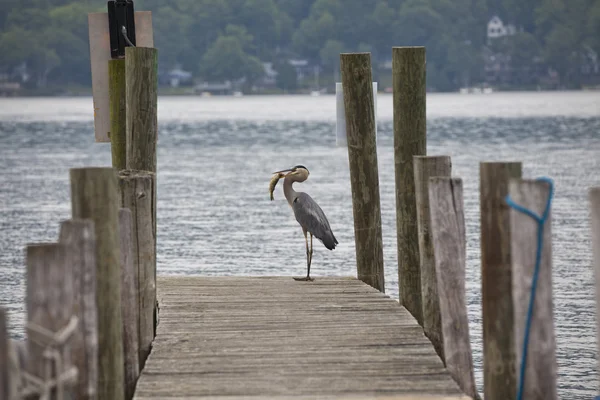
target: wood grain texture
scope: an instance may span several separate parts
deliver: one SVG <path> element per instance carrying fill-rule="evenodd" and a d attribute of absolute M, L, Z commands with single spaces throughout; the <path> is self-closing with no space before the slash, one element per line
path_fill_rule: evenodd
<path fill-rule="evenodd" d="M 8 329 L 7 313 L 4 309 L 0 307 L 0 399 L 16 400 L 14 395 L 16 384 L 12 379 L 10 372 L 10 357 Z"/>
<path fill-rule="evenodd" d="M 156 301 L 156 285 L 155 280 L 156 268 L 155 235 L 153 218 L 155 207 L 153 196 L 155 192 L 154 174 L 147 171 L 141 171 L 123 170 L 119 175 L 119 190 L 121 198 L 120 203 L 122 207 L 130 210 L 132 217 L 132 259 L 137 279 L 139 331 L 138 341 L 140 370 L 142 369 L 149 353 L 154 335 L 154 313 Z"/>
<path fill-rule="evenodd" d="M 37 378 L 44 379 L 48 361 L 44 354 L 49 347 L 53 345 L 52 339 L 38 333 L 35 327 L 39 327 L 56 334 L 67 326 L 73 314 L 73 303 L 74 299 L 72 273 L 71 266 L 66 261 L 66 248 L 63 244 L 50 243 L 27 245 L 26 250 L 26 299 L 27 325 L 26 329 L 28 350 L 27 372 Z M 72 366 L 71 355 L 71 343 L 72 337 L 66 339 L 65 343 L 56 347 L 62 361 L 62 370 L 56 372 L 60 375 Z M 74 398 L 74 386 L 66 384 L 63 389 L 67 398 Z M 55 391 L 51 398 L 57 398 Z"/>
<path fill-rule="evenodd" d="M 426 54 L 425 47 L 393 47 L 392 56 L 394 131 L 394 152 L 396 199 L 396 214 L 399 294 L 401 303 L 417 320 L 419 324 L 423 325 L 419 252 L 417 229 L 417 211 L 416 207 L 413 156 L 426 154 Z"/>
<path fill-rule="evenodd" d="M 90 219 L 94 222 L 96 242 L 96 272 L 98 321 L 98 378 L 97 399 L 122 400 L 124 395 L 123 360 L 120 255 L 118 220 L 118 193 L 116 171 L 111 167 L 107 168 L 89 167 L 70 170 L 72 211 L 73 218 Z"/>
<path fill-rule="evenodd" d="M 121 253 L 121 298 L 123 321 L 123 343 L 124 365 L 125 391 L 125 400 L 132 399 L 140 369 L 139 360 L 139 312 L 138 289 L 138 280 L 137 269 L 133 261 L 134 256 L 133 249 L 132 220 L 132 214 L 130 209 L 122 208 L 119 211 L 120 247 Z"/>
<path fill-rule="evenodd" d="M 308 285 L 288 277 L 181 277 L 158 277 L 158 295 L 160 303 L 160 321 L 151 353 L 138 381 L 135 399 L 182 398 L 204 399 L 219 396 L 275 398 L 279 396 L 311 396 L 315 398 L 372 394 L 460 396 L 461 391 L 452 379 L 414 318 L 396 301 L 357 279 L 338 277 L 323 277 Z"/>
<path fill-rule="evenodd" d="M 600 187 L 594 187 L 589 190 L 590 215 L 591 219 L 590 223 L 591 229 L 591 241 L 593 256 L 593 262 L 595 282 L 595 288 L 596 310 L 597 315 L 596 319 L 597 335 L 600 335 Z M 599 353 L 600 355 L 600 339 L 597 339 L 597 344 Z"/>
<path fill-rule="evenodd" d="M 113 59 L 108 61 L 109 85 L 109 105 L 110 127 L 109 137 L 111 145 L 112 166 L 118 170 L 126 169 L 126 88 L 125 59 Z"/>
<path fill-rule="evenodd" d="M 73 363 L 78 369 L 78 385 L 76 389 L 76 399 L 91 400 L 96 398 L 98 379 L 98 321 L 96 279 L 96 244 L 94 222 L 89 219 L 71 219 L 61 223 L 59 238 L 59 242 L 67 248 L 66 261 L 71 266 L 73 283 L 73 312 L 79 319 L 79 326 L 73 336 L 71 349 Z"/>
<path fill-rule="evenodd" d="M 431 341 L 439 356 L 444 360 L 444 356 L 440 304 L 437 286 L 436 269 L 431 229 L 431 214 L 430 210 L 428 185 L 430 177 L 451 177 L 451 158 L 447 156 L 414 156 L 415 190 L 415 195 L 417 214 L 421 287 L 423 326 L 425 334 Z"/>
<path fill-rule="evenodd" d="M 523 165 L 519 162 L 481 162 L 480 167 L 480 213 L 482 304 L 484 379 L 484 399 L 489 400 L 510 400 L 516 398 L 516 369 L 514 347 L 514 320 L 512 294 L 510 229 L 509 208 L 505 201 L 508 190 L 508 183 L 511 178 L 521 178 Z"/>
<path fill-rule="evenodd" d="M 550 212 L 543 230 L 543 244 L 529 338 L 523 398 L 534 400 L 557 400 L 557 381 L 556 344 L 553 321 L 552 278 L 552 221 Z M 526 318 L 529 305 L 533 275 L 536 261 L 536 250 L 538 239 L 538 223 L 533 218 L 511 208 L 510 215 L 512 274 L 512 282 L 514 305 L 514 313 L 515 351 L 517 371 L 520 369 L 526 322 Z M 550 191 L 549 183 L 530 180 L 511 179 L 509 183 L 509 193 L 513 201 L 540 216 L 543 214 Z"/>
<path fill-rule="evenodd" d="M 157 68 L 157 49 L 148 47 L 126 47 L 125 51 L 126 67 L 126 94 L 127 120 L 126 124 L 127 140 L 126 169 L 131 170 L 147 171 L 157 174 L 157 152 L 158 130 L 157 105 L 158 75 Z M 152 217 L 154 236 L 154 258 L 156 258 L 156 202 L 157 196 L 156 175 L 154 175 L 154 186 L 152 196 Z M 156 319 L 156 304 L 153 312 Z"/>
<path fill-rule="evenodd" d="M 467 400 L 472 399 L 467 395 L 424 395 L 418 394 L 396 395 L 387 395 L 373 392 L 373 393 L 327 395 L 318 397 L 319 400 Z M 260 398 L 272 400 L 313 400 L 314 396 L 277 395 L 272 396 L 261 396 Z M 200 398 L 215 400 L 248 400 L 247 396 L 208 396 Z M 171 396 L 168 400 L 186 400 L 197 399 L 200 397 L 192 396 Z M 156 397 L 147 397 L 144 396 L 136 398 L 141 400 L 152 399 Z"/>
<path fill-rule="evenodd" d="M 440 306 L 444 355 L 445 364 L 451 375 L 465 393 L 474 398 L 479 399 L 475 382 L 469 331 L 469 325 L 465 289 L 466 269 L 466 238 L 464 214 L 463 185 L 461 178 L 450 178 L 434 177 L 429 180 L 429 196 L 431 215 L 431 228 Z"/>
<path fill-rule="evenodd" d="M 19 394 L 22 390 L 24 385 L 23 372 L 26 371 L 28 359 L 27 352 L 28 347 L 26 338 L 24 339 L 9 339 L 9 367 L 9 380 L 14 383 L 10 387 L 9 400 L 21 400 Z"/>
<path fill-rule="evenodd" d="M 370 53 L 340 54 L 340 65 L 344 95 L 344 103 L 352 196 L 357 267 L 357 275 L 360 280 L 383 292 L 385 291 L 384 278 L 383 249 L 378 169 L 373 96 Z"/>
<path fill-rule="evenodd" d="M 126 153 L 126 168 L 156 172 L 157 160 L 157 141 L 157 49 L 146 47 L 125 47 L 126 79 L 126 142 L 127 148 Z"/>

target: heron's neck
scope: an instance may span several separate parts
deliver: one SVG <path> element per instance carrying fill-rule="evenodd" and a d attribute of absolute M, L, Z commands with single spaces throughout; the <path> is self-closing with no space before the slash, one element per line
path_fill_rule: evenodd
<path fill-rule="evenodd" d="M 297 196 L 297 192 L 293 189 L 292 185 L 295 181 L 293 177 L 285 177 L 284 180 L 283 188 L 284 194 L 290 206 L 292 206 L 294 200 Z"/>

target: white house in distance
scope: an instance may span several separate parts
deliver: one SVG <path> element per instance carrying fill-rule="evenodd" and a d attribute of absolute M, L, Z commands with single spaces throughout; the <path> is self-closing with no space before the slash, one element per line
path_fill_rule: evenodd
<path fill-rule="evenodd" d="M 496 15 L 489 20 L 487 27 L 487 37 L 488 41 L 506 36 L 513 35 L 516 33 L 516 29 L 514 25 L 509 24 L 505 25 L 501 19 Z"/>

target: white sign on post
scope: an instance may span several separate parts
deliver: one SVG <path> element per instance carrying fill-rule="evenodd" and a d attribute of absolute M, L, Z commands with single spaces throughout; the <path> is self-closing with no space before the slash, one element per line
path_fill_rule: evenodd
<path fill-rule="evenodd" d="M 111 58 L 108 13 L 89 13 L 88 17 L 92 82 L 95 140 L 97 142 L 110 142 L 109 134 L 110 128 L 109 105 L 109 97 L 108 62 Z M 150 11 L 140 11 L 134 13 L 135 25 L 136 46 L 141 47 L 153 47 L 152 15 Z"/>
<path fill-rule="evenodd" d="M 346 146 L 347 144 L 345 113 L 343 91 L 343 87 L 341 82 L 336 82 L 336 114 L 337 118 L 336 123 L 336 146 Z M 375 123 L 375 133 L 377 138 L 377 82 L 373 82 L 374 115 Z"/>

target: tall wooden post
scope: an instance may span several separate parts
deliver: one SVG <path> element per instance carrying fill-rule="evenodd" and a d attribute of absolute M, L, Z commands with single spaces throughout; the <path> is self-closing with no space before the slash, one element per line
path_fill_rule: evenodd
<path fill-rule="evenodd" d="M 125 47 L 126 71 L 126 100 L 127 116 L 126 120 L 127 144 L 127 159 L 126 168 L 130 170 L 147 171 L 154 173 L 154 191 L 152 195 L 152 223 L 154 235 L 153 243 L 154 259 L 156 259 L 156 228 L 157 219 L 156 208 L 157 196 L 156 189 L 158 121 L 157 114 L 157 92 L 158 86 L 157 63 L 157 49 L 150 47 Z M 154 304 L 153 308 L 154 330 L 155 333 L 156 327 L 158 304 Z M 153 275 L 156 282 L 156 268 Z"/>
<path fill-rule="evenodd" d="M 497 162 L 481 162 L 480 167 L 481 268 L 482 292 L 483 350 L 484 368 L 484 399 L 489 400 L 510 400 L 516 398 L 516 372 L 514 340 L 514 317 L 512 296 L 511 249 L 510 211 L 504 197 L 508 196 L 508 187 L 510 178 L 520 178 L 522 174 L 522 166 L 520 162 L 507 163 Z"/>
<path fill-rule="evenodd" d="M 597 338 L 600 338 L 600 187 L 592 187 L 589 192 L 589 197 L 591 216 L 591 234 L 595 283 L 596 313 L 596 325 L 597 333 L 596 331 Z M 600 340 L 597 339 L 598 352 L 600 353 Z"/>
<path fill-rule="evenodd" d="M 393 47 L 392 54 L 394 128 L 394 150 L 397 223 L 397 239 L 399 294 L 401 304 L 415 317 L 419 324 L 423 325 L 419 250 L 417 228 L 417 211 L 416 207 L 413 156 L 426 155 L 426 56 L 425 47 Z"/>
<path fill-rule="evenodd" d="M 122 207 L 131 210 L 133 220 L 132 227 L 132 261 L 137 274 L 137 279 L 139 331 L 139 361 L 141 370 L 150 351 L 150 347 L 154 336 L 154 310 L 156 299 L 156 283 L 155 279 L 156 261 L 154 248 L 155 238 L 153 228 L 152 214 L 154 208 L 152 195 L 155 191 L 154 173 L 144 171 L 139 171 L 123 170 L 119 176 L 120 201 Z"/>
<path fill-rule="evenodd" d="M 73 337 L 72 348 L 72 359 L 74 364 L 78 369 L 78 385 L 75 392 L 77 399 L 88 400 L 96 399 L 98 380 L 98 314 L 96 297 L 97 293 L 96 286 L 96 243 L 94 225 L 93 220 L 69 220 L 62 222 L 60 229 L 59 242 L 67 248 L 66 261 L 72 268 L 74 303 L 73 313 L 79 318 L 79 326 Z"/>
<path fill-rule="evenodd" d="M 118 203 L 117 174 L 113 168 L 89 168 L 70 169 L 72 210 L 73 218 L 90 219 L 94 222 L 96 240 L 98 327 L 99 368 L 98 373 L 98 399 L 124 400 L 124 373 L 122 329 L 121 294 L 120 254 L 118 218 Z"/>
<path fill-rule="evenodd" d="M 125 76 L 125 59 L 114 59 L 108 61 L 109 85 L 109 98 L 110 134 L 109 136 L 111 144 L 112 166 L 118 170 L 126 169 L 126 95 L 125 91 L 126 87 Z"/>
<path fill-rule="evenodd" d="M 464 214 L 463 187 L 461 178 L 434 177 L 429 179 L 429 196 L 431 215 L 431 229 L 440 309 L 444 356 L 445 365 L 453 378 L 458 384 L 462 391 L 474 399 L 480 399 L 475 383 L 471 350 L 467 309 L 465 281 L 466 277 L 466 238 Z"/>
<path fill-rule="evenodd" d="M 445 362 L 443 347 L 442 326 L 440 308 L 440 302 L 438 294 L 435 261 L 431 228 L 431 217 L 428 186 L 430 177 L 451 177 L 451 158 L 447 156 L 414 156 L 415 186 L 415 194 L 417 214 L 420 266 L 423 325 L 425 335 L 429 338 L 441 359 Z"/>
<path fill-rule="evenodd" d="M 60 361 L 61 369 L 53 372 L 58 376 L 57 380 L 62 382 L 61 388 L 57 387 L 54 398 L 75 398 L 74 394 L 77 381 L 76 369 L 72 367 L 70 346 L 77 326 L 72 319 L 74 298 L 71 265 L 65 261 L 66 249 L 64 245 L 55 243 L 27 245 L 26 251 L 27 277 L 26 294 L 28 359 L 27 364 L 27 373 L 46 382 L 47 370 L 48 366 L 55 364 L 47 355 L 47 350 L 53 348 L 57 350 Z M 27 396 L 33 394 L 28 392 Z"/>
<path fill-rule="evenodd" d="M 522 399 L 541 400 L 557 400 L 557 381 L 556 344 L 554 330 L 552 290 L 552 244 L 551 211 L 548 209 L 548 216 L 543 228 L 541 256 L 529 336 L 525 374 L 525 380 L 523 384 Z M 510 209 L 512 289 L 514 304 L 514 324 L 516 367 L 520 371 L 523 352 L 524 336 L 531 293 L 533 275 L 536 264 L 536 257 L 538 241 L 538 222 L 530 216 L 526 215 L 515 209 Z M 544 213 L 550 192 L 550 185 L 546 182 L 531 180 L 512 179 L 509 183 L 509 194 L 513 202 L 540 216 Z M 519 380 L 517 375 L 517 385 Z"/>
<path fill-rule="evenodd" d="M 385 291 L 381 218 L 378 169 L 371 67 L 370 53 L 340 54 L 345 114 L 352 195 L 357 266 L 357 275 L 360 280 L 383 292 Z"/>

